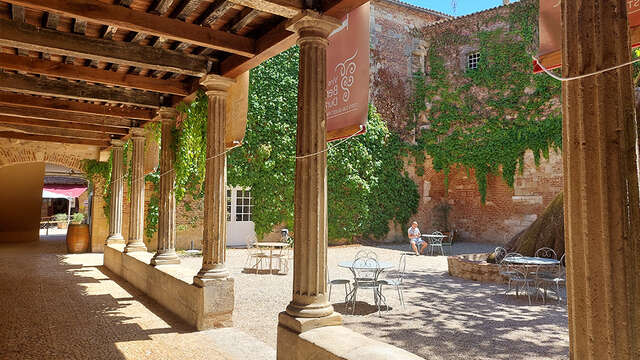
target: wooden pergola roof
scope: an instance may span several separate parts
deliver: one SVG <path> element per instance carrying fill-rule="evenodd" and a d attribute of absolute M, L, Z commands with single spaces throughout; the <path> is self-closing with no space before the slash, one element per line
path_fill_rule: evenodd
<path fill-rule="evenodd" d="M 173 106 L 197 91 L 200 78 L 208 73 L 234 78 L 293 45 L 297 35 L 287 30 L 288 20 L 308 8 L 339 18 L 367 1 L 363 0 L 6 0 L 0 2 L 0 137 L 92 145 L 108 148 L 110 139 L 126 136 L 130 128 L 140 126 L 154 118 L 156 109 L 162 106 Z"/>

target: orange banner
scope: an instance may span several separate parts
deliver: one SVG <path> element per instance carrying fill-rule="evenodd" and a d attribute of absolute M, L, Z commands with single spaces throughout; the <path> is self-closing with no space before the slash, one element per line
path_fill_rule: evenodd
<path fill-rule="evenodd" d="M 562 30 L 561 23 L 561 0 L 540 0 L 539 11 L 539 40 L 540 45 L 538 53 L 538 58 L 543 66 L 548 69 L 552 69 L 561 67 Z M 640 0 L 627 0 L 627 14 L 629 25 L 631 29 L 630 35 L 631 47 L 640 47 L 640 28 L 636 29 L 640 24 Z M 542 67 L 534 60 L 534 73 L 542 72 Z"/>
<path fill-rule="evenodd" d="M 327 142 L 347 137 L 365 132 L 368 109 L 369 83 L 369 28 L 370 6 L 366 3 L 347 14 L 342 20 L 342 25 L 329 36 L 329 45 L 327 51 L 327 84 L 326 88 Z"/>

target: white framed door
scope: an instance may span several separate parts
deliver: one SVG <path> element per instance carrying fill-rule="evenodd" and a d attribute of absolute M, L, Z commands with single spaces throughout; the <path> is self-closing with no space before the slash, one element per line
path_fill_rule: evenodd
<path fill-rule="evenodd" d="M 247 236 L 251 235 L 255 236 L 255 224 L 251 221 L 252 207 L 253 207 L 250 189 L 239 187 L 227 188 L 227 246 L 245 246 Z"/>

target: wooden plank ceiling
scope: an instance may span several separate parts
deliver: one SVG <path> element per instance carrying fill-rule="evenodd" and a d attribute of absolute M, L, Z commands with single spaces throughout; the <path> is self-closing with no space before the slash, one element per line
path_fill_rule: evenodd
<path fill-rule="evenodd" d="M 0 137 L 92 145 L 108 148 L 110 139 L 126 137 L 129 129 L 153 120 L 157 107 L 174 105 L 197 91 L 200 77 L 211 73 L 231 77 L 236 77 L 293 45 L 297 36 L 287 30 L 288 19 L 295 17 L 304 9 L 309 8 L 338 18 L 367 1 L 363 0 L 5 0 L 0 2 Z"/>

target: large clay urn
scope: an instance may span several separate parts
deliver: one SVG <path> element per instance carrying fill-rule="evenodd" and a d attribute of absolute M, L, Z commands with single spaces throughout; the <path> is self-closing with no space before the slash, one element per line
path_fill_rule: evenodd
<path fill-rule="evenodd" d="M 89 228 L 88 224 L 69 224 L 66 237 L 67 249 L 69 253 L 84 253 L 88 252 L 89 248 Z"/>

